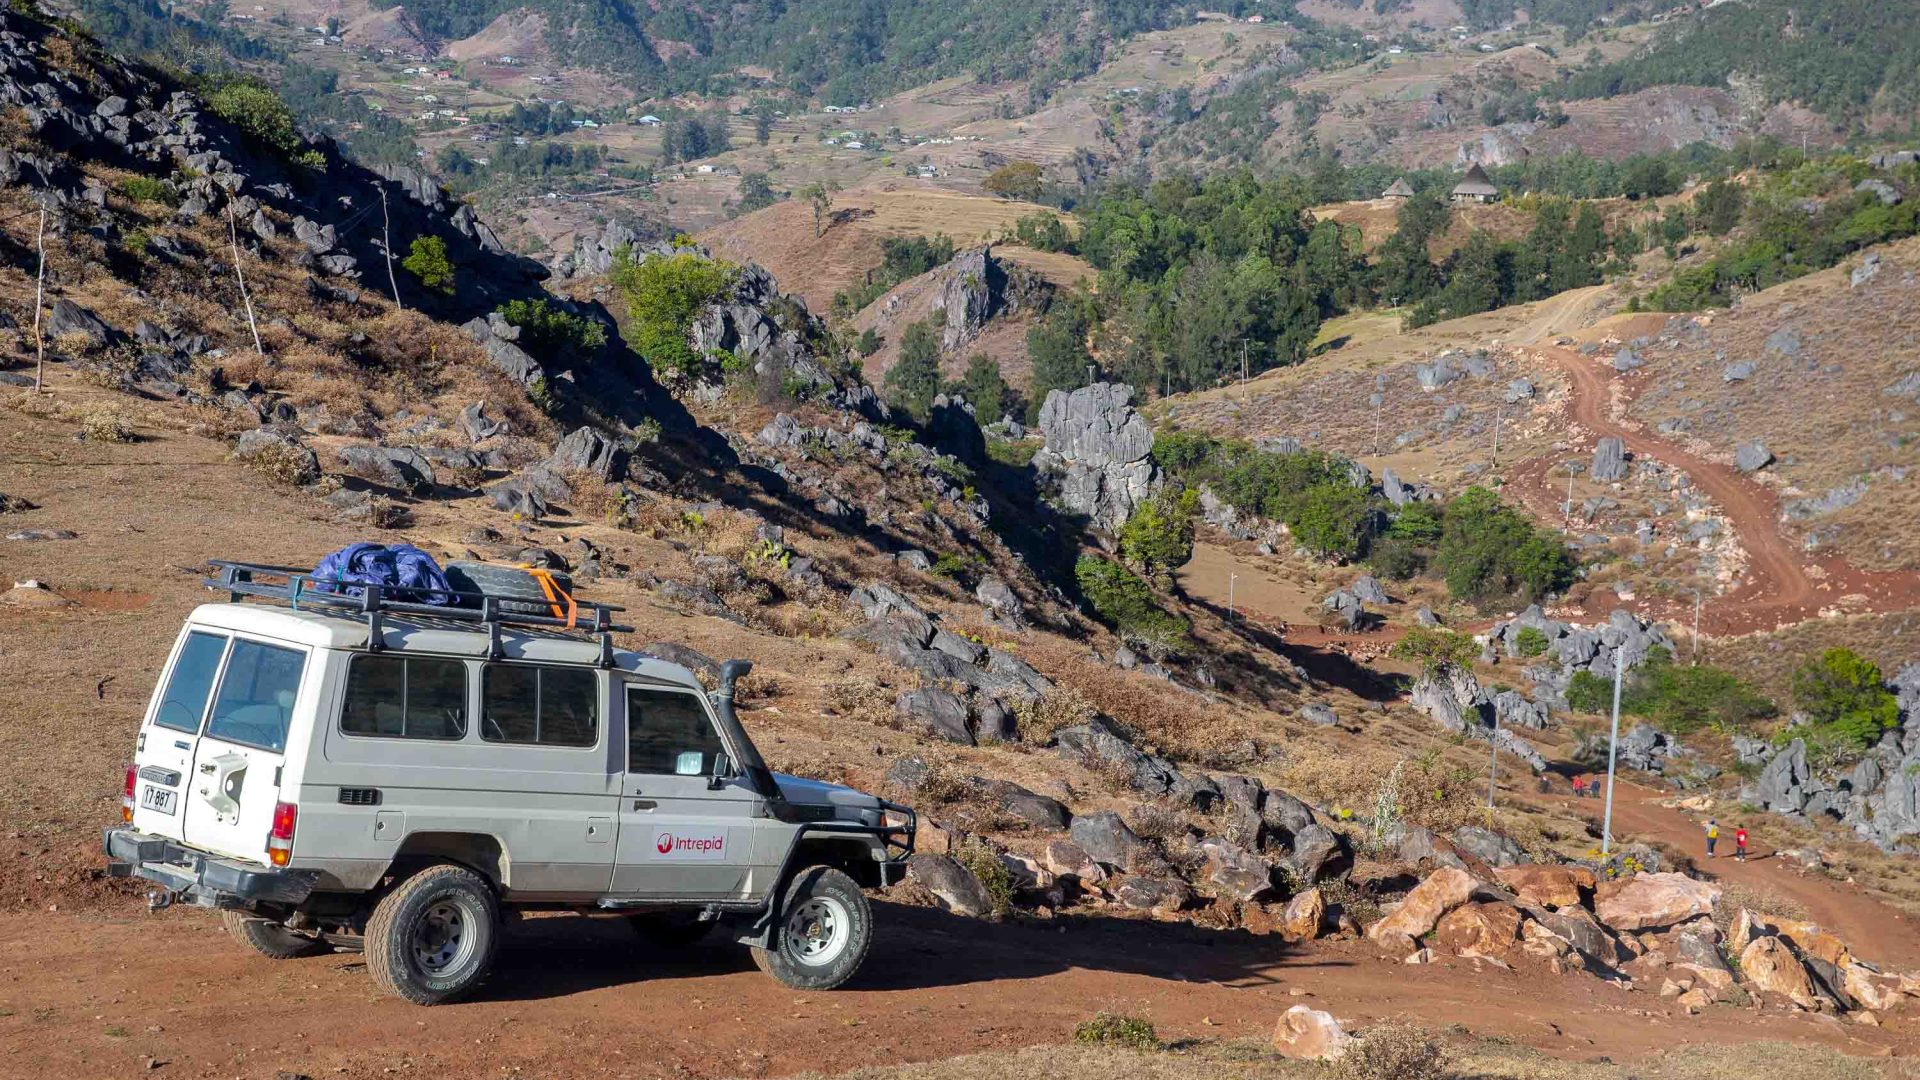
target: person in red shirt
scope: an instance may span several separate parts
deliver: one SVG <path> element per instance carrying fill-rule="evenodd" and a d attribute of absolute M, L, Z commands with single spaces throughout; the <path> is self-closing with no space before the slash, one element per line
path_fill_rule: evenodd
<path fill-rule="evenodd" d="M 1735 855 L 1736 861 L 1746 861 L 1748 842 L 1748 833 L 1743 825 L 1736 828 L 1735 838 L 1736 850 Z"/>
<path fill-rule="evenodd" d="M 1584 796 L 1585 779 L 1581 776 L 1577 775 L 1572 778 L 1572 787 L 1573 795 L 1576 799 Z"/>

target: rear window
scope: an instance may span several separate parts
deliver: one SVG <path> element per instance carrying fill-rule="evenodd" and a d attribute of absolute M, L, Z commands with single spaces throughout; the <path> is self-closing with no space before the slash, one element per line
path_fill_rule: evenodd
<path fill-rule="evenodd" d="M 467 732 L 467 667 L 457 660 L 387 656 L 355 656 L 349 668 L 340 728 L 349 735 L 431 740 L 458 740 Z"/>
<path fill-rule="evenodd" d="M 206 729 L 207 736 L 277 752 L 284 750 L 286 735 L 304 667 L 305 653 L 297 650 L 238 639 L 233 646 Z"/>
<path fill-rule="evenodd" d="M 593 670 L 525 665 L 489 665 L 483 669 L 483 713 L 482 736 L 486 741 L 566 747 L 590 747 L 597 743 L 597 676 Z"/>
<path fill-rule="evenodd" d="M 183 732 L 198 732 L 227 641 L 225 636 L 195 631 L 189 633 L 179 653 L 155 714 L 155 724 Z"/>

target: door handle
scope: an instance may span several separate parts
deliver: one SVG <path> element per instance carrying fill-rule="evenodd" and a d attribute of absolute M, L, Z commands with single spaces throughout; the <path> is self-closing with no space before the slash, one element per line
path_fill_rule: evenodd
<path fill-rule="evenodd" d="M 633 809 L 636 811 L 650 811 L 657 808 L 657 804 L 655 800 L 637 799 L 633 803 Z"/>

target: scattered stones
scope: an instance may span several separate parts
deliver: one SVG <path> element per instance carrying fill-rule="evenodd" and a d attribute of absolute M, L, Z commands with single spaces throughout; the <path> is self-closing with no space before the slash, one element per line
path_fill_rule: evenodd
<path fill-rule="evenodd" d="M 1750 474 L 1766 467 L 1775 461 L 1774 455 L 1760 442 L 1756 440 L 1741 445 L 1736 449 L 1735 464 L 1740 472 Z"/>
<path fill-rule="evenodd" d="M 907 869 L 908 876 L 922 885 L 936 898 L 942 909 L 963 916 L 982 917 L 992 913 L 992 901 L 978 879 L 955 859 L 947 855 L 917 853 L 908 858 Z"/>
<path fill-rule="evenodd" d="M 1463 870 L 1444 866 L 1437 869 L 1411 891 L 1398 907 L 1367 929 L 1369 940 L 1382 943 L 1397 934 L 1416 939 L 1430 932 L 1442 916 L 1470 899 L 1478 883 Z"/>
<path fill-rule="evenodd" d="M 1584 894 L 1590 894 L 1597 884 L 1595 873 L 1583 867 L 1541 864 L 1499 866 L 1495 871 L 1497 881 L 1513 891 L 1521 902 L 1553 909 L 1581 906 Z"/>
<path fill-rule="evenodd" d="M 1331 706 L 1323 702 L 1314 702 L 1302 706 L 1298 711 L 1301 718 L 1319 726 L 1331 727 L 1337 725 L 1339 721 L 1338 715 Z"/>
<path fill-rule="evenodd" d="M 975 735 L 969 723 L 970 711 L 965 700 L 947 690 L 926 689 L 904 692 L 896 698 L 894 712 L 903 727 L 937 738 L 966 745 L 974 745 Z"/>
<path fill-rule="evenodd" d="M 1104 867 L 1116 869 L 1132 869 L 1144 860 L 1150 863 L 1158 859 L 1149 846 L 1112 810 L 1076 816 L 1070 827 L 1069 835 L 1075 845 L 1089 857 Z"/>
<path fill-rule="evenodd" d="M 1726 366 L 1723 370 L 1722 375 L 1723 382 L 1732 383 L 1745 381 L 1753 377 L 1757 366 L 1752 361 L 1740 361 Z"/>
<path fill-rule="evenodd" d="M 1310 941 L 1317 938 L 1325 921 L 1327 907 L 1324 895 L 1318 887 L 1302 890 L 1288 901 L 1281 918 L 1280 931 L 1290 941 Z"/>

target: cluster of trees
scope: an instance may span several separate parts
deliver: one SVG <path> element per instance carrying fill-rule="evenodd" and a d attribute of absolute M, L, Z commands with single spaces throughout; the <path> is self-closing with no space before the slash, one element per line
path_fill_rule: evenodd
<path fill-rule="evenodd" d="M 1667 83 L 1723 87 L 1736 75 L 1756 82 L 1768 101 L 1803 103 L 1856 130 L 1864 130 L 1874 114 L 1907 115 L 1920 97 L 1920 38 L 1913 33 L 1913 6 L 1876 0 L 1826 0 L 1815 6 L 1788 0 L 1749 0 L 1745 3 L 1713 5 L 1623 59 L 1577 72 L 1554 91 L 1563 98 L 1609 97 Z"/>
<path fill-rule="evenodd" d="M 567 311 L 544 298 L 512 300 L 496 310 L 506 321 L 522 330 L 520 345 L 541 361 L 591 358 L 604 348 L 608 339 L 605 325 L 591 318 Z"/>
<path fill-rule="evenodd" d="M 1679 238 L 1694 233 L 1731 237 L 1709 260 L 1677 270 L 1671 279 L 1634 303 L 1649 310 L 1688 310 L 1727 305 L 1742 293 L 1760 290 L 1834 265 L 1863 247 L 1920 234 L 1920 204 L 1910 198 L 1888 207 L 1873 190 L 1855 190 L 1855 184 L 1871 173 L 1863 162 L 1843 155 L 1765 174 L 1759 183 L 1745 189 L 1727 183 L 1710 184 L 1686 211 L 1673 210 L 1662 224 L 1670 247 Z M 1908 191 L 1920 190 L 1920 167 L 1908 165 L 1885 177 Z"/>
<path fill-rule="evenodd" d="M 544 179 L 597 172 L 610 166 L 610 160 L 600 146 L 551 142 L 539 142 L 520 146 L 507 143 L 494 145 L 484 166 L 461 146 L 445 146 L 434 158 L 436 167 L 451 188 L 461 191 L 472 190 L 484 182 L 506 180 L 512 181 Z"/>
<path fill-rule="evenodd" d="M 938 394 L 959 395 L 974 406 L 976 416 L 981 424 L 993 423 L 1003 415 L 1023 413 L 1026 405 L 1020 395 L 1005 381 L 997 361 L 983 353 L 973 356 L 959 379 L 943 380 L 940 363 L 941 343 L 939 329 L 924 319 L 908 324 L 902 332 L 900 356 L 884 375 L 883 385 L 892 404 L 918 418 L 926 418 Z"/>
<path fill-rule="evenodd" d="M 1135 385 L 1173 391 L 1207 388 L 1244 369 L 1250 374 L 1303 359 L 1323 317 L 1342 309 L 1358 295 L 1365 272 L 1356 237 L 1330 222 L 1313 223 L 1298 185 L 1287 181 L 1265 182 L 1242 170 L 1197 179 L 1177 174 L 1142 188 L 1119 184 L 1082 204 L 1077 250 L 1100 272 L 1099 288 L 1086 313 L 1109 372 Z M 1061 385 L 1081 385 L 1083 374 Z"/>
<path fill-rule="evenodd" d="M 835 292 L 830 310 L 837 317 L 850 318 L 900 283 L 952 260 L 955 253 L 954 241 L 942 234 L 930 238 L 922 236 L 886 238 L 882 244 L 881 263 L 866 272 L 860 284 Z"/>
<path fill-rule="evenodd" d="M 1317 451 L 1278 453 L 1263 451 L 1249 443 L 1172 430 L 1155 437 L 1154 461 L 1188 488 L 1205 485 L 1234 508 L 1284 523 L 1301 546 L 1324 557 L 1368 561 L 1382 576 L 1402 580 L 1425 574 L 1442 578 L 1452 596 L 1471 603 L 1536 599 L 1569 586 L 1576 568 L 1561 539 L 1550 531 L 1536 528 L 1523 513 L 1502 503 L 1493 492 L 1475 486 L 1447 503 L 1416 502 L 1394 509 L 1366 486 L 1363 472 L 1347 459 Z"/>
<path fill-rule="evenodd" d="M 553 103 L 535 101 L 517 103 L 504 113 L 492 118 L 492 122 L 514 133 L 532 136 L 558 135 L 571 131 L 575 120 L 589 118 L 586 114 L 577 112 L 571 104 L 566 102 Z"/>
<path fill-rule="evenodd" d="M 340 142 L 354 159 L 366 164 L 414 163 L 417 159 L 417 146 L 408 125 L 370 106 L 360 94 L 340 91 L 336 72 L 289 60 L 282 68 L 278 94 L 301 120 L 317 124 Z"/>
<path fill-rule="evenodd" d="M 1075 578 L 1082 600 L 1096 617 L 1124 639 L 1158 656 L 1182 652 L 1189 643 L 1190 623 L 1164 608 L 1148 583 L 1121 563 L 1100 556 L 1082 555 L 1075 564 Z"/>
<path fill-rule="evenodd" d="M 778 0 L 699 0 L 650 6 L 617 0 L 407 0 L 407 9 L 426 31 L 451 39 L 469 36 L 506 11 L 525 8 L 545 17 L 548 48 L 574 62 L 615 71 L 638 89 L 665 95 L 688 91 L 720 94 L 744 86 L 741 67 L 767 67 L 781 86 L 803 94 L 819 93 L 831 103 L 852 104 L 945 76 L 967 74 L 990 83 L 1024 80 L 1039 97 L 1061 82 L 1093 71 L 1112 44 L 1141 31 L 1165 27 L 1189 6 L 1172 0 L 1100 0 L 1085 21 L 1082 5 L 1050 0 L 917 0 L 887 4 L 871 0 L 818 0 L 800 5 Z M 662 63 L 658 42 L 674 44 L 672 64 Z M 393 7 L 401 0 L 374 0 L 377 8 Z M 1052 43 L 1049 49 L 1034 49 L 1035 40 Z"/>
<path fill-rule="evenodd" d="M 1463 245 L 1437 266 L 1428 257 L 1427 244 L 1437 231 L 1446 228 L 1447 212 L 1436 196 L 1425 194 L 1413 197 L 1399 210 L 1399 229 L 1382 247 L 1376 265 L 1378 287 L 1403 303 L 1415 303 L 1408 323 L 1416 327 L 1540 298 L 1602 281 L 1602 266 L 1612 246 L 1598 209 L 1590 202 L 1581 202 L 1576 210 L 1566 199 L 1548 199 L 1538 207 L 1534 226 L 1524 240 L 1503 243 L 1475 230 Z"/>
<path fill-rule="evenodd" d="M 1792 675 L 1791 690 L 1798 709 L 1807 717 L 1807 725 L 1790 729 L 1782 735 L 1805 737 L 1814 756 L 1824 760 L 1849 760 L 1871 748 L 1886 732 L 1900 725 L 1899 699 L 1887 688 L 1879 666 L 1850 649 L 1835 647 L 1804 663 Z"/>
<path fill-rule="evenodd" d="M 671 164 L 720 154 L 732 149 L 727 116 L 723 111 L 716 110 L 694 115 L 676 117 L 665 122 L 663 130 L 662 152 L 665 160 Z"/>

